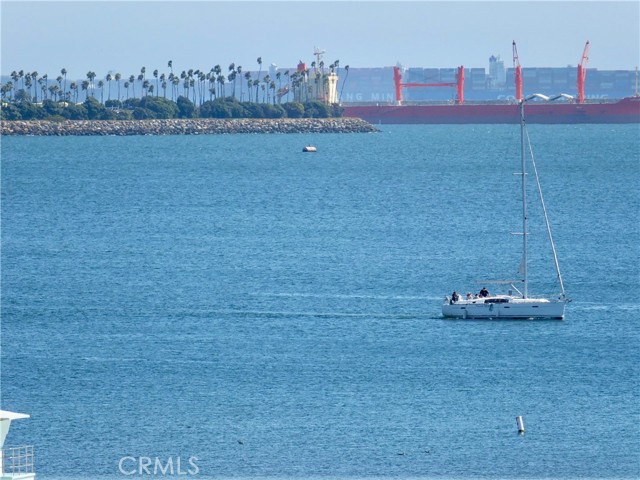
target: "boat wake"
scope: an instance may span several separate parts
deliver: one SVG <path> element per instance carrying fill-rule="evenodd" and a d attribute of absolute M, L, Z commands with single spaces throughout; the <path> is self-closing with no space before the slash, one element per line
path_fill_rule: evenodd
<path fill-rule="evenodd" d="M 422 319 L 426 317 L 422 314 L 402 313 L 397 314 L 376 312 L 333 312 L 311 311 L 277 311 L 255 310 L 217 310 L 209 313 L 213 315 L 260 318 L 271 319 L 294 318 L 363 318 L 368 319 L 372 318 L 383 319 Z"/>
<path fill-rule="evenodd" d="M 353 299 L 395 300 L 416 300 L 420 301 L 427 300 L 438 300 L 442 298 L 442 295 L 434 296 L 399 295 L 380 295 L 358 294 L 334 294 L 312 293 L 298 293 L 276 292 L 253 292 L 248 295 L 256 296 L 279 297 L 302 298 Z"/>
<path fill-rule="evenodd" d="M 575 302 L 575 300 L 572 304 L 574 309 L 577 311 L 614 311 L 614 310 L 626 312 L 636 312 L 640 311 L 640 303 L 627 303 L 623 304 L 613 303 L 601 304 L 603 303 L 581 302 Z"/>

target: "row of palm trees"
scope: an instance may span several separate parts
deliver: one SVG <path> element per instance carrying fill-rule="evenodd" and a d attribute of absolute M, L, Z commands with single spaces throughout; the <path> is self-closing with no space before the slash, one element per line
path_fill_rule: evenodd
<path fill-rule="evenodd" d="M 169 73 L 160 73 L 156 68 L 152 73 L 153 79 L 147 77 L 146 67 L 142 67 L 139 74 L 124 77 L 119 73 L 109 73 L 103 78 L 95 82 L 97 75 L 92 71 L 87 72 L 86 80 L 69 82 L 67 89 L 67 71 L 64 67 L 54 81 L 50 81 L 47 74 L 39 75 L 37 71 L 27 72 L 22 70 L 11 72 L 11 81 L 1 86 L 2 99 L 10 101 L 32 101 L 37 104 L 39 100 L 65 101 L 77 103 L 81 92 L 86 92 L 85 96 L 95 97 L 96 91 L 100 91 L 100 101 L 104 104 L 105 84 L 107 92 L 107 100 L 111 100 L 112 89 L 111 84 L 115 81 L 117 89 L 117 101 L 123 100 L 121 88 L 124 88 L 125 99 L 149 95 L 159 96 L 161 88 L 163 97 L 167 99 L 167 90 L 172 101 L 181 95 L 192 100 L 194 104 L 200 105 L 208 99 L 230 96 L 239 100 L 260 103 L 279 103 L 283 97 L 288 102 L 291 93 L 296 101 L 307 101 L 311 91 L 310 80 L 315 83 L 315 92 L 323 92 L 321 97 L 326 98 L 326 86 L 328 82 L 328 75 L 323 61 L 311 63 L 312 71 L 300 67 L 293 72 L 286 70 L 276 72 L 273 79 L 268 73 L 261 78 L 262 58 L 257 57 L 258 71 L 255 79 L 252 72 L 243 70 L 242 66 L 231 62 L 225 75 L 221 66 L 216 65 L 208 71 L 193 69 L 184 70 L 179 74 L 174 74 L 172 59 L 167 62 Z M 340 67 L 339 59 L 327 66 L 329 73 L 337 73 Z M 340 98 L 350 69 L 347 64 L 344 68 L 346 73 L 340 92 Z"/>

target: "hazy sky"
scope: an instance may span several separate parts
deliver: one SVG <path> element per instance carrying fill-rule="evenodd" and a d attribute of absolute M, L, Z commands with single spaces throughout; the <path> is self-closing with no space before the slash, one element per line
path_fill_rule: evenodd
<path fill-rule="evenodd" d="M 292 1 L 282 2 L 260 1 L 80 1 L 1 1 L 1 73 L 6 76 L 13 70 L 37 71 L 55 78 L 64 66 L 71 77 L 84 78 L 89 69 L 102 79 L 107 73 L 138 74 L 142 65 L 151 73 L 155 68 L 168 73 L 167 60 L 173 60 L 174 72 L 194 68 L 208 71 L 216 63 L 226 68 L 233 61 L 247 71 L 257 69 L 256 58 L 261 55 L 264 69 L 273 62 L 281 67 L 294 67 L 300 59 L 311 63 L 314 45 L 326 50 L 325 64 L 339 59 L 341 64 L 356 67 L 390 66 L 400 62 L 406 67 L 488 67 L 488 59 L 491 54 L 501 55 L 507 67 L 512 65 L 512 40 L 516 41 L 522 66 L 565 66 L 579 63 L 586 40 L 591 43 L 589 66 L 601 69 L 634 69 L 640 62 L 640 1 L 564 1 L 463 1 L 436 2 L 432 1 L 388 2 L 374 1 Z"/>

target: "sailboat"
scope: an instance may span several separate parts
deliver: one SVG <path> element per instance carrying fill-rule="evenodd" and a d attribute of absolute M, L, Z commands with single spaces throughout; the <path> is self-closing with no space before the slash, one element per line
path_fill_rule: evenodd
<path fill-rule="evenodd" d="M 527 258 L 528 251 L 527 212 L 527 190 L 526 185 L 527 177 L 525 153 L 525 135 L 529 141 L 524 114 L 524 103 L 538 96 L 547 101 L 554 99 L 539 94 L 535 94 L 519 101 L 520 112 L 522 199 L 522 246 L 523 252 L 519 272 L 523 276 L 515 280 L 494 281 L 490 283 L 511 285 L 507 294 L 491 295 L 484 286 L 479 294 L 463 296 L 455 291 L 450 296 L 446 296 L 442 308 L 443 317 L 449 317 L 467 319 L 563 319 L 566 304 L 569 300 L 566 296 L 555 247 L 552 235 L 533 154 L 529 143 L 530 156 L 536 181 L 538 194 L 544 215 L 548 235 L 560 289 L 560 294 L 556 297 L 550 298 L 529 296 L 529 288 Z"/>

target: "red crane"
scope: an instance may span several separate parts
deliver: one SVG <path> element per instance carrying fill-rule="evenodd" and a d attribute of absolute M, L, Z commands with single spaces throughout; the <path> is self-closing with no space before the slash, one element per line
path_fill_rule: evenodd
<path fill-rule="evenodd" d="M 587 41 L 582 55 L 581 61 L 577 68 L 577 100 L 579 104 L 583 104 L 585 97 L 585 86 L 586 72 L 588 60 L 589 48 L 589 41 Z"/>
<path fill-rule="evenodd" d="M 523 84 L 521 67 L 519 61 L 515 40 L 512 44 L 513 53 L 514 75 L 516 98 L 520 102 L 523 98 Z"/>
<path fill-rule="evenodd" d="M 394 66 L 394 78 L 396 102 L 400 105 L 402 102 L 402 87 L 450 87 L 455 86 L 457 93 L 456 104 L 462 104 L 464 100 L 464 67 L 460 66 L 457 70 L 456 75 L 456 83 L 402 83 L 402 76 L 399 68 Z"/>

